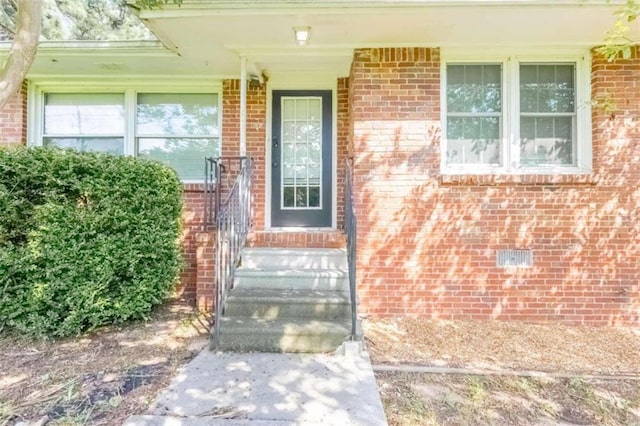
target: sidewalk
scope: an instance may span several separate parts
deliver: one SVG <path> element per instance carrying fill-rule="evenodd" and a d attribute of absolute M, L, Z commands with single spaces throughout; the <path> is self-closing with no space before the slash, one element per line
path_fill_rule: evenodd
<path fill-rule="evenodd" d="M 167 390 L 150 406 L 149 415 L 133 416 L 126 421 L 125 426 L 200 426 L 216 424 L 229 425 L 267 425 L 271 426 L 290 425 L 387 425 L 386 420 L 369 358 L 356 355 L 243 353 L 215 353 L 205 349 L 176 376 Z"/>

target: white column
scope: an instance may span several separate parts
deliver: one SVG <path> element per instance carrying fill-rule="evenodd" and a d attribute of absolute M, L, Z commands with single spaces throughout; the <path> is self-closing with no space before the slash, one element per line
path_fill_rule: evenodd
<path fill-rule="evenodd" d="M 240 156 L 246 156 L 246 132 L 247 110 L 247 59 L 245 56 L 241 56 L 240 83 L 240 151 Z"/>

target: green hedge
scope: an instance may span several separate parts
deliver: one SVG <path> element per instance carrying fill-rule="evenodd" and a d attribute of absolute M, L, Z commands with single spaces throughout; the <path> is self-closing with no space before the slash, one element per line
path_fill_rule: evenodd
<path fill-rule="evenodd" d="M 169 294 L 178 278 L 181 265 L 181 254 L 179 242 L 182 205 L 182 185 L 175 172 L 161 164 L 132 158 L 45 148 L 0 149 L 0 330 L 34 336 L 62 336 L 75 335 L 102 325 L 146 318 L 154 305 L 160 304 Z"/>

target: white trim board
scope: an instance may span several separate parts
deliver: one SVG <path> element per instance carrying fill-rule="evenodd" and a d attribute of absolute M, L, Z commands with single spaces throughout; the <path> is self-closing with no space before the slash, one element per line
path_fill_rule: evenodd
<path fill-rule="evenodd" d="M 440 172 L 445 175 L 476 174 L 504 175 L 559 174 L 577 174 L 590 173 L 592 169 L 591 88 L 591 58 L 589 50 L 581 49 L 560 48 L 548 50 L 537 47 L 517 49 L 493 48 L 481 50 L 473 49 L 441 49 L 440 116 L 443 137 L 441 145 Z M 575 107 L 576 121 L 576 166 L 546 166 L 519 168 L 509 155 L 519 142 L 517 135 L 519 128 L 519 100 L 518 82 L 512 80 L 519 76 L 518 67 L 520 63 L 575 63 L 576 103 Z M 447 79 L 446 68 L 449 63 L 488 64 L 493 63 L 502 65 L 502 85 L 503 125 L 501 138 L 503 163 L 500 167 L 494 167 L 471 164 L 463 166 L 446 166 L 446 153 L 447 111 L 446 107 Z"/>

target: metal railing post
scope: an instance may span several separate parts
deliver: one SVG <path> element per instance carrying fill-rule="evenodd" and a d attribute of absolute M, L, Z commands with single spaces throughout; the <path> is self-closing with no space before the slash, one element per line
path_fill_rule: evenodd
<path fill-rule="evenodd" d="M 347 160 L 345 186 L 345 231 L 347 242 L 347 254 L 349 278 L 349 285 L 351 304 L 351 340 L 354 341 L 357 337 L 357 297 L 356 276 L 357 232 L 357 219 L 353 202 L 353 165 L 352 161 Z"/>
<path fill-rule="evenodd" d="M 215 174 L 215 192 L 210 191 L 211 184 L 206 181 L 207 195 L 210 199 L 205 204 L 215 203 L 213 217 L 207 215 L 206 220 L 216 225 L 216 245 L 214 283 L 215 287 L 214 292 L 215 297 L 214 304 L 215 313 L 212 333 L 214 347 L 218 347 L 220 340 L 220 324 L 228 291 L 232 288 L 235 268 L 239 262 L 241 251 L 245 245 L 251 222 L 251 207 L 250 203 L 251 189 L 252 162 L 250 158 L 244 157 L 219 157 L 207 159 L 209 175 L 211 175 L 211 168 Z M 239 165 L 239 172 L 228 191 L 222 183 L 226 173 L 234 168 L 230 165 L 227 170 L 225 163 L 232 163 L 237 161 Z M 225 193 L 223 198 L 223 188 Z"/>

